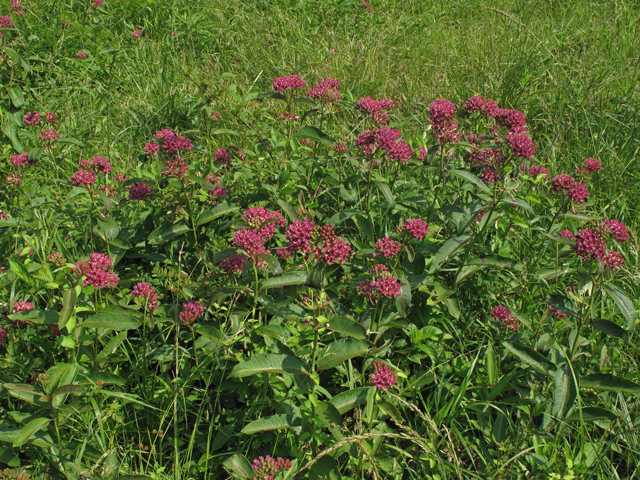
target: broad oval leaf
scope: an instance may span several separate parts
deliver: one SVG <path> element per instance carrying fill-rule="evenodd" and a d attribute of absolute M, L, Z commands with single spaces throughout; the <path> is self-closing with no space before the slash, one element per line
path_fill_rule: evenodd
<path fill-rule="evenodd" d="M 469 172 L 462 170 L 457 170 L 448 170 L 448 173 L 452 174 L 461 178 L 466 181 L 471 183 L 477 186 L 481 190 L 486 193 L 490 194 L 491 190 L 481 179 L 474 175 Z"/>
<path fill-rule="evenodd" d="M 240 207 L 236 205 L 229 204 L 225 202 L 226 203 L 221 203 L 212 208 L 207 209 L 200 214 L 197 219 L 196 224 L 198 226 L 208 223 L 218 218 L 238 211 Z"/>
<path fill-rule="evenodd" d="M 512 268 L 516 270 L 522 270 L 523 265 L 515 260 L 505 257 L 498 255 L 486 255 L 488 256 L 477 257 L 472 259 L 467 262 L 467 265 L 489 266 L 493 266 L 503 268 Z"/>
<path fill-rule="evenodd" d="M 247 434 L 254 434 L 259 432 L 289 428 L 294 425 L 294 420 L 292 415 L 278 414 L 265 417 L 254 421 L 245 426 L 242 430 L 242 433 Z"/>
<path fill-rule="evenodd" d="M 515 342 L 504 341 L 502 344 L 506 349 L 524 363 L 530 366 L 540 373 L 547 375 L 552 375 L 556 371 L 555 366 L 540 353 L 531 348 Z"/>
<path fill-rule="evenodd" d="M 46 324 L 44 325 L 56 324 L 58 323 L 59 315 L 58 313 L 50 310 L 40 310 L 32 309 L 34 310 L 29 310 L 18 312 L 8 316 L 8 318 L 12 320 L 27 321 L 37 324 Z"/>
<path fill-rule="evenodd" d="M 569 298 L 561 295 L 549 295 L 547 298 L 547 304 L 560 312 L 573 317 L 577 317 L 577 313 L 575 310 L 575 305 L 573 301 Z"/>
<path fill-rule="evenodd" d="M 433 273 L 452 255 L 472 238 L 472 235 L 468 234 L 451 237 L 439 248 L 438 252 L 434 255 L 432 263 L 430 268 L 429 273 Z"/>
<path fill-rule="evenodd" d="M 250 357 L 237 364 L 232 370 L 230 377 L 236 377 L 240 378 L 260 373 L 281 372 L 296 374 L 308 374 L 303 362 L 296 358 L 288 355 L 278 354 L 258 354 Z"/>
<path fill-rule="evenodd" d="M 369 348 L 369 342 L 362 340 L 337 340 L 330 344 L 320 352 L 318 361 L 316 367 L 318 371 L 329 369 L 337 366 L 348 359 L 360 356 L 367 352 Z"/>
<path fill-rule="evenodd" d="M 76 328 L 82 327 L 87 328 L 93 328 L 112 329 L 118 331 L 136 329 L 141 326 L 141 322 L 132 316 L 119 313 L 102 313 L 88 317 L 82 324 L 76 326 Z"/>
<path fill-rule="evenodd" d="M 36 418 L 23 427 L 13 441 L 14 448 L 20 446 L 27 442 L 34 434 L 46 426 L 52 420 L 47 418 Z"/>
<path fill-rule="evenodd" d="M 296 272 L 289 272 L 277 277 L 273 277 L 264 282 L 259 289 L 262 290 L 268 288 L 281 287 L 293 285 L 302 285 L 306 283 L 308 275 L 307 272 L 300 271 Z"/>
<path fill-rule="evenodd" d="M 608 320 L 593 320 L 592 326 L 597 329 L 610 336 L 617 338 L 624 338 L 628 335 L 626 331 L 615 323 Z"/>
<path fill-rule="evenodd" d="M 244 479 L 251 479 L 254 475 L 254 471 L 251 465 L 247 459 L 242 454 L 236 453 L 222 461 L 222 465 L 229 470 L 235 475 L 239 478 Z"/>
<path fill-rule="evenodd" d="M 596 390 L 602 390 L 637 395 L 635 396 L 640 396 L 640 385 L 625 379 L 608 374 L 597 373 L 599 374 L 590 374 L 580 379 L 580 384 L 581 388 L 590 388 Z"/>
<path fill-rule="evenodd" d="M 297 132 L 296 137 L 311 139 L 316 140 L 328 146 L 332 146 L 335 142 L 331 137 L 316 127 L 309 125 L 302 128 Z"/>
<path fill-rule="evenodd" d="M 180 235 L 190 230 L 190 229 L 183 221 L 179 221 L 174 224 L 170 225 L 164 225 L 151 232 L 147 240 L 149 244 L 158 244 Z"/>
<path fill-rule="evenodd" d="M 573 406 L 577 397 L 577 390 L 572 373 L 568 365 L 565 364 L 563 367 L 557 369 L 554 379 L 553 403 L 552 404 L 551 415 L 557 419 L 564 420 Z"/>
<path fill-rule="evenodd" d="M 331 330 L 338 333 L 361 340 L 366 338 L 366 330 L 363 326 L 358 323 L 343 316 L 337 316 L 329 319 L 329 325 Z"/>
<path fill-rule="evenodd" d="M 627 321 L 628 328 L 629 332 L 633 330 L 635 321 L 637 317 L 637 313 L 633 305 L 633 302 L 617 287 L 611 284 L 604 284 L 603 286 L 607 292 L 613 299 L 616 304 L 621 311 Z"/>
<path fill-rule="evenodd" d="M 59 315 L 58 324 L 58 328 L 63 328 L 66 324 L 73 314 L 75 310 L 76 302 L 76 293 L 75 288 L 70 288 L 66 290 L 63 296 L 63 307 Z"/>
<path fill-rule="evenodd" d="M 583 407 L 582 410 L 582 420 L 591 422 L 596 421 L 616 421 L 618 417 L 612 412 L 604 408 L 598 407 Z M 566 420 L 569 421 L 581 421 L 580 411 L 571 414 Z"/>

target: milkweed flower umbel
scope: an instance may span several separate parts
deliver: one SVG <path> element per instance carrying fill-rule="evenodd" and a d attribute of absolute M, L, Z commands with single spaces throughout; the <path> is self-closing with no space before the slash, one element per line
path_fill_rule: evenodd
<path fill-rule="evenodd" d="M 76 57 L 81 59 L 86 58 L 87 54 L 83 51 L 79 51 L 76 53 Z"/>
<path fill-rule="evenodd" d="M 518 331 L 520 327 L 520 325 L 518 321 L 509 309 L 504 306 L 500 305 L 493 308 L 491 314 L 496 321 L 500 322 L 503 328 Z"/>
<path fill-rule="evenodd" d="M 304 88 L 306 85 L 305 81 L 297 75 L 292 75 L 288 76 L 282 77 L 277 77 L 273 82 L 273 86 L 274 90 L 281 94 L 287 90 L 291 90 L 297 88 Z"/>
<path fill-rule="evenodd" d="M 373 281 L 372 285 L 379 294 L 384 297 L 390 298 L 394 298 L 402 295 L 402 291 L 401 286 L 397 278 L 390 276 L 383 276 Z"/>
<path fill-rule="evenodd" d="M 194 323 L 198 317 L 204 316 L 205 310 L 205 306 L 200 302 L 192 301 L 188 301 L 183 304 L 183 312 L 180 313 L 179 318 L 182 323 Z"/>
<path fill-rule="evenodd" d="M 614 236 L 617 242 L 626 242 L 629 238 L 628 232 L 628 228 L 621 222 L 617 220 L 606 220 L 604 223 L 605 225 L 610 231 Z"/>
<path fill-rule="evenodd" d="M 398 254 L 398 253 L 402 247 L 402 244 L 390 238 L 386 237 L 378 240 L 375 245 L 376 249 L 380 251 L 385 258 L 389 258 L 393 257 Z"/>
<path fill-rule="evenodd" d="M 282 470 L 288 470 L 293 466 L 289 460 L 280 457 L 276 458 L 267 455 L 266 457 L 262 456 L 259 457 L 253 461 L 252 467 L 255 473 L 254 480 L 273 480 L 278 472 Z"/>
<path fill-rule="evenodd" d="M 138 29 L 132 32 L 132 36 L 137 39 L 140 38 L 142 32 L 140 32 L 142 31 Z"/>
<path fill-rule="evenodd" d="M 80 169 L 74 173 L 71 180 L 73 185 L 78 186 L 83 186 L 87 188 L 92 187 L 96 182 L 97 178 L 96 174 L 88 170 Z"/>
<path fill-rule="evenodd" d="M 219 267 L 221 270 L 231 274 L 242 271 L 242 270 L 248 259 L 245 255 L 235 255 L 226 259 L 221 262 Z"/>
<path fill-rule="evenodd" d="M 104 174 L 108 174 L 112 169 L 112 165 L 107 158 L 101 156 L 97 156 L 92 158 L 93 167 L 98 171 Z"/>
<path fill-rule="evenodd" d="M 141 299 L 143 304 L 151 311 L 155 311 L 159 307 L 159 303 L 157 297 L 158 295 L 156 289 L 147 282 L 140 282 L 133 288 L 132 293 L 133 297 Z"/>
<path fill-rule="evenodd" d="M 140 182 L 130 187 L 129 192 L 129 198 L 132 200 L 142 200 L 146 198 L 151 194 L 152 190 L 150 186 L 143 182 Z"/>
<path fill-rule="evenodd" d="M 417 218 L 412 219 L 408 219 L 404 225 L 397 228 L 397 233 L 403 233 L 401 232 L 406 231 L 411 235 L 417 240 L 421 240 L 428 234 L 429 230 L 427 222 Z"/>
<path fill-rule="evenodd" d="M 108 287 L 116 287 L 120 279 L 112 270 L 112 259 L 107 255 L 99 253 L 92 253 L 89 262 L 76 263 L 75 268 L 71 271 L 81 276 L 85 276 L 86 278 L 83 283 L 83 286 L 93 285 L 98 290 Z"/>
<path fill-rule="evenodd" d="M 30 126 L 36 125 L 40 120 L 41 116 L 41 114 L 37 112 L 28 112 L 28 113 L 24 115 L 23 120 L 24 123 Z"/>
<path fill-rule="evenodd" d="M 370 375 L 371 382 L 377 389 L 386 390 L 396 385 L 398 377 L 395 374 L 386 364 L 380 361 L 376 361 L 374 364 L 374 373 Z"/>

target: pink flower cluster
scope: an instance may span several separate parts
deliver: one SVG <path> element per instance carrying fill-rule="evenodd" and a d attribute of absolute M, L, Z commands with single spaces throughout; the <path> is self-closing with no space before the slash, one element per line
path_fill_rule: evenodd
<path fill-rule="evenodd" d="M 75 267 L 72 271 L 80 276 L 85 276 L 86 278 L 83 283 L 83 286 L 93 285 L 98 290 L 108 287 L 116 287 L 120 279 L 112 270 L 112 260 L 108 255 L 97 253 L 92 253 L 89 262 L 76 263 Z"/>
<path fill-rule="evenodd" d="M 176 157 L 165 162 L 165 166 L 161 173 L 164 176 L 175 176 L 180 177 L 184 176 L 187 172 L 189 168 L 185 161 L 181 157 Z"/>
<path fill-rule="evenodd" d="M 565 191 L 566 195 L 573 201 L 579 203 L 583 203 L 589 195 L 588 187 L 585 184 L 575 181 L 575 179 L 569 175 L 565 174 L 561 174 L 551 179 L 552 186 L 552 190 L 557 191 Z"/>
<path fill-rule="evenodd" d="M 388 237 L 380 239 L 375 243 L 375 248 L 380 251 L 383 256 L 387 258 L 395 257 L 398 253 L 402 247 L 402 244 Z"/>
<path fill-rule="evenodd" d="M 322 103 L 327 104 L 331 103 L 340 99 L 341 95 L 338 90 L 340 86 L 340 82 L 332 78 L 329 78 L 319 83 L 315 88 L 308 91 L 309 97 Z"/>
<path fill-rule="evenodd" d="M 398 378 L 392 370 L 384 363 L 380 361 L 374 361 L 374 373 L 370 375 L 370 379 L 372 384 L 378 389 L 386 390 L 396 385 Z"/>
<path fill-rule="evenodd" d="M 22 299 L 14 302 L 14 307 L 12 313 L 17 313 L 22 311 L 26 311 L 33 310 L 35 307 L 34 303 L 30 302 L 27 302 Z M 28 320 L 17 320 L 13 322 L 14 326 L 19 326 L 28 324 L 31 322 Z"/>
<path fill-rule="evenodd" d="M 575 174 L 585 177 L 585 178 L 592 175 L 597 171 L 599 171 L 603 169 L 602 165 L 600 161 L 594 158 L 587 158 L 585 161 L 585 166 L 577 168 L 576 167 Z"/>
<path fill-rule="evenodd" d="M 507 144 L 512 148 L 514 155 L 528 159 L 535 154 L 536 148 L 531 139 L 526 133 L 510 132 L 506 137 Z"/>
<path fill-rule="evenodd" d="M 591 258 L 600 260 L 604 258 L 606 254 L 605 243 L 605 239 L 601 237 L 592 229 L 586 228 L 578 231 L 574 238 L 576 239 L 575 253 L 584 260 Z"/>
<path fill-rule="evenodd" d="M 441 144 L 460 141 L 461 136 L 461 132 L 457 130 L 458 126 L 454 119 L 457 108 L 453 103 L 445 99 L 437 99 L 429 105 L 430 122 L 432 129 L 432 135 L 436 137 Z"/>
<path fill-rule="evenodd" d="M 15 167 L 28 166 L 29 164 L 29 154 L 26 152 L 23 153 L 18 155 L 14 155 L 10 157 L 10 161 Z"/>
<path fill-rule="evenodd" d="M 151 195 L 152 190 L 150 186 L 143 182 L 139 182 L 129 188 L 129 198 L 132 200 L 142 200 L 146 198 Z"/>
<path fill-rule="evenodd" d="M 559 311 L 552 307 L 553 306 L 548 305 L 548 309 L 550 313 L 551 314 L 555 316 L 556 318 L 561 319 L 565 318 L 568 316 L 567 315 Z"/>
<path fill-rule="evenodd" d="M 23 120 L 23 122 L 29 126 L 33 126 L 37 124 L 40 120 L 41 116 L 41 114 L 37 112 L 28 112 L 24 115 Z"/>
<path fill-rule="evenodd" d="M 481 112 L 485 114 L 487 118 L 492 118 L 496 116 L 500 110 L 499 105 L 494 100 L 490 99 L 485 99 L 480 96 L 474 96 L 469 99 L 462 109 L 469 112 Z"/>
<path fill-rule="evenodd" d="M 500 322 L 503 328 L 518 331 L 520 327 L 520 325 L 518 321 L 509 309 L 504 306 L 500 305 L 493 308 L 491 314 L 496 321 Z"/>
<path fill-rule="evenodd" d="M 23 16 L 25 12 L 23 11 L 24 6 L 17 0 L 11 0 L 11 3 L 12 9 L 15 13 L 15 14 L 19 16 Z"/>
<path fill-rule="evenodd" d="M 327 224 L 319 229 L 319 234 L 322 240 L 314 250 L 316 258 L 327 263 L 329 265 L 336 263 L 344 264 L 349 259 L 351 251 L 351 244 L 347 241 L 337 236 L 331 224 Z"/>
<path fill-rule="evenodd" d="M 605 266 L 613 270 L 625 263 L 624 259 L 620 253 L 614 250 L 607 250 L 606 247 L 607 238 L 613 235 L 614 240 L 619 243 L 627 241 L 629 237 L 628 233 L 628 229 L 623 223 L 616 220 L 607 220 L 602 223 L 597 224 L 595 229 L 588 228 L 579 230 L 575 235 L 567 230 L 563 230 L 558 235 L 565 238 L 575 238 L 576 244 L 573 248 L 576 254 L 584 260 L 595 259 L 603 262 Z"/>
<path fill-rule="evenodd" d="M 254 480 L 273 480 L 278 472 L 285 470 L 289 470 L 292 466 L 291 462 L 287 459 L 285 459 L 280 457 L 274 458 L 268 455 L 266 457 L 262 456 L 259 457 L 253 461 L 252 467 L 255 473 Z"/>
<path fill-rule="evenodd" d="M 158 295 L 156 289 L 147 282 L 139 282 L 132 291 L 133 298 L 140 298 L 146 306 L 150 311 L 154 311 L 159 308 Z"/>
<path fill-rule="evenodd" d="M 96 170 L 104 174 L 108 174 L 112 169 L 112 165 L 107 158 L 101 156 L 97 156 L 92 158 L 93 167 Z"/>
<path fill-rule="evenodd" d="M 79 51 L 76 53 L 76 57 L 79 58 L 83 59 L 86 58 L 87 54 L 83 51 Z"/>
<path fill-rule="evenodd" d="M 373 280 L 368 279 L 358 283 L 357 289 L 358 293 L 368 298 L 373 301 L 376 301 L 380 296 L 388 298 L 394 298 L 402 295 L 402 289 L 397 278 L 391 276 L 385 266 L 380 264 L 373 267 L 370 273 L 378 277 Z"/>
<path fill-rule="evenodd" d="M 132 32 L 132 36 L 137 39 L 139 39 L 141 35 L 142 31 L 138 29 Z"/>
<path fill-rule="evenodd" d="M 408 219 L 405 224 L 397 228 L 397 233 L 401 233 L 405 231 L 411 235 L 417 240 L 421 240 L 428 234 L 429 230 L 427 222 L 417 218 Z"/>
<path fill-rule="evenodd" d="M 194 323 L 198 317 L 204 316 L 205 312 L 205 306 L 200 302 L 192 301 L 188 301 L 183 304 L 183 311 L 179 314 L 179 319 L 183 324 L 188 323 Z"/>
<path fill-rule="evenodd" d="M 527 166 L 523 164 L 521 166 L 521 170 L 532 177 L 535 178 L 542 174 L 544 175 L 546 180 L 549 176 L 549 170 L 543 166 L 539 165 L 533 165 Z"/>
<path fill-rule="evenodd" d="M 368 156 L 372 156 L 378 148 L 387 152 L 387 157 L 391 159 L 406 163 L 414 154 L 413 148 L 404 140 L 400 140 L 401 134 L 397 129 L 386 127 L 381 127 L 380 129 L 374 130 L 367 130 L 358 135 L 354 143 L 360 150 L 363 155 Z"/>
<path fill-rule="evenodd" d="M 226 259 L 221 262 L 219 267 L 221 270 L 231 274 L 237 272 L 241 272 L 248 259 L 245 255 L 235 255 Z"/>
<path fill-rule="evenodd" d="M 45 142 L 51 142 L 60 138 L 61 138 L 60 134 L 56 131 L 55 130 L 46 128 L 38 137 L 41 140 Z"/>
<path fill-rule="evenodd" d="M 259 255 L 271 255 L 271 252 L 264 246 L 264 242 L 274 236 L 276 226 L 282 227 L 286 225 L 286 221 L 280 213 L 267 210 L 261 207 L 255 207 L 245 211 L 242 216 L 243 220 L 250 227 L 238 231 L 234 234 L 232 245 L 236 248 L 244 250 L 252 261 L 256 262 Z M 256 263 L 262 268 L 267 265 L 262 259 Z"/>
<path fill-rule="evenodd" d="M 617 242 L 626 242 L 629 238 L 628 232 L 628 228 L 621 222 L 617 220 L 611 219 L 613 220 L 606 220 L 604 223 L 605 225 L 610 231 L 614 236 Z"/>
<path fill-rule="evenodd" d="M 74 173 L 71 180 L 73 185 L 78 186 L 83 186 L 87 188 L 92 187 L 96 183 L 97 179 L 97 175 L 93 172 L 88 170 L 80 169 Z"/>
<path fill-rule="evenodd" d="M 285 249 L 279 251 L 280 255 L 286 258 L 297 252 L 308 254 L 313 252 L 313 247 L 309 244 L 312 239 L 315 226 L 314 222 L 305 217 L 302 221 L 298 220 L 294 220 L 287 228 L 286 232 L 287 244 Z"/>
<path fill-rule="evenodd" d="M 306 85 L 305 81 L 297 75 L 291 75 L 289 76 L 281 77 L 277 77 L 273 82 L 273 89 L 282 95 L 286 90 L 291 90 L 297 88 L 304 88 Z"/>
<path fill-rule="evenodd" d="M 101 6 L 104 2 L 104 0 L 93 0 L 93 2 L 96 8 Z"/>
<path fill-rule="evenodd" d="M 10 17 L 6 16 L 0 16 L 0 28 L 12 28 L 15 26 L 13 22 Z"/>
<path fill-rule="evenodd" d="M 214 162 L 217 164 L 224 165 L 228 164 L 231 159 L 231 155 L 227 150 L 226 148 L 222 147 L 217 150 L 214 154 Z"/>
<path fill-rule="evenodd" d="M 355 107 L 365 111 L 370 115 L 372 115 L 375 125 L 383 125 L 388 123 L 389 117 L 389 112 L 395 108 L 397 104 L 393 101 L 388 99 L 375 100 L 370 97 L 363 97 L 358 100 Z"/>

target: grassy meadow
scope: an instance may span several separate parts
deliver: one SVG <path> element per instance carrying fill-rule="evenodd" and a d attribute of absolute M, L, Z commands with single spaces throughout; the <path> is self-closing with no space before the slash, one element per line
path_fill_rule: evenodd
<path fill-rule="evenodd" d="M 640 479 L 640 352 L 638 348 L 640 176 L 640 3 L 628 1 L 348 0 L 25 0 L 19 4 L 3 0 L 0 44 L 2 156 L 0 172 L 0 480 L 287 479 L 626 479 Z M 502 109 L 523 112 L 527 126 L 519 131 L 462 107 L 473 95 L 493 99 Z M 433 101 L 453 101 L 462 138 L 440 140 Z M 386 111 L 397 137 L 362 109 L 361 98 L 393 99 Z M 339 80 L 339 101 L 307 98 L 307 89 L 327 79 Z M 295 75 L 305 80 L 305 89 L 274 91 L 274 79 Z M 473 164 L 482 142 L 495 150 L 494 163 Z M 535 154 L 519 154 L 518 134 L 533 139 Z M 181 171 L 167 145 L 176 138 L 183 142 L 176 150 L 187 162 Z M 48 124 L 60 136 L 45 140 L 45 111 L 58 116 Z M 590 193 L 578 199 L 570 189 L 583 180 Z M 603 170 L 584 170 L 586 158 L 598 158 Z M 572 187 L 557 187 L 550 178 L 565 174 Z M 28 112 L 43 112 L 34 126 L 24 121 Z M 412 155 L 393 157 L 404 140 Z M 543 166 L 548 175 L 532 174 L 528 163 Z M 153 193 L 134 194 L 143 185 Z"/>

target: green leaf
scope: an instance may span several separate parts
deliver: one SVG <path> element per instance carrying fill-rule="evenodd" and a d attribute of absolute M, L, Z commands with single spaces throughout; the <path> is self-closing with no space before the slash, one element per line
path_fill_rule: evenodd
<path fill-rule="evenodd" d="M 18 399 L 34 404 L 42 406 L 48 406 L 49 398 L 40 391 L 36 390 L 33 386 L 25 384 L 17 384 L 3 383 L 2 387 L 7 389 L 10 395 Z"/>
<path fill-rule="evenodd" d="M 625 379 L 608 374 L 601 374 L 591 374 L 580 379 L 580 384 L 581 388 L 590 388 L 596 390 L 602 390 L 637 395 L 635 396 L 640 396 L 640 385 Z"/>
<path fill-rule="evenodd" d="M 335 332 L 361 340 L 366 338 L 366 330 L 363 326 L 358 323 L 343 316 L 332 317 L 329 321 L 330 329 Z"/>
<path fill-rule="evenodd" d="M 0 46 L 0 50 L 4 50 L 15 63 L 19 63 L 25 71 L 26 70 L 30 72 L 31 68 L 28 62 L 17 52 L 13 49 L 7 46 Z"/>
<path fill-rule="evenodd" d="M 37 310 L 35 309 L 33 310 L 22 311 L 8 316 L 9 319 L 13 320 L 24 321 L 28 321 L 36 324 L 40 324 L 49 325 L 58 323 L 59 315 L 58 313 L 50 310 Z"/>
<path fill-rule="evenodd" d="M 204 337 L 213 342 L 217 344 L 225 344 L 225 337 L 219 329 L 215 327 L 208 325 L 202 324 L 198 324 L 195 330 L 199 333 Z"/>
<path fill-rule="evenodd" d="M 456 236 L 449 239 L 439 248 L 438 252 L 434 255 L 432 263 L 430 268 L 429 273 L 435 272 L 443 263 L 447 261 L 449 257 L 468 242 L 473 236 L 469 234 L 463 234 L 465 235 Z"/>
<path fill-rule="evenodd" d="M 395 203 L 393 195 L 388 185 L 379 180 L 374 180 L 375 184 L 376 184 L 388 203 L 390 208 L 394 208 L 395 207 Z"/>
<path fill-rule="evenodd" d="M 140 318 L 144 315 L 140 311 L 118 305 L 112 304 L 100 309 L 99 314 L 114 314 L 130 316 L 136 318 Z"/>
<path fill-rule="evenodd" d="M 478 187 L 479 189 L 488 194 L 491 194 L 491 190 L 481 179 L 474 175 L 469 172 L 461 170 L 448 170 L 448 173 L 452 174 L 459 177 L 468 182 L 472 183 Z"/>
<path fill-rule="evenodd" d="M 63 143 L 75 145 L 80 147 L 84 147 L 85 145 L 84 143 L 79 140 L 76 139 L 71 137 L 64 137 L 57 140 L 55 141 L 58 143 Z"/>
<path fill-rule="evenodd" d="M 627 321 L 627 328 L 629 331 L 633 331 L 635 321 L 637 317 L 637 313 L 633 305 L 633 302 L 627 297 L 625 293 L 615 286 L 611 284 L 604 284 L 603 286 L 607 292 L 613 299 L 616 304 L 621 311 Z"/>
<path fill-rule="evenodd" d="M 596 421 L 616 421 L 618 418 L 614 413 L 604 408 L 598 407 L 582 407 L 582 418 L 585 422 L 587 421 L 591 422 Z M 570 415 L 566 420 L 569 421 L 580 421 L 581 419 L 579 410 Z"/>
<path fill-rule="evenodd" d="M 569 298 L 561 295 L 549 295 L 547 298 L 547 304 L 560 312 L 573 317 L 577 317 L 577 313 L 575 310 L 575 305 L 573 301 Z"/>
<path fill-rule="evenodd" d="M 515 342 L 504 341 L 502 344 L 506 349 L 524 363 L 530 366 L 540 373 L 547 375 L 552 375 L 555 371 L 555 366 L 540 353 L 531 348 Z"/>
<path fill-rule="evenodd" d="M 94 385 L 100 382 L 105 385 L 112 385 L 125 386 L 125 380 L 121 377 L 117 375 L 107 372 L 94 372 L 86 375 L 80 373 L 77 383 L 80 385 Z"/>
<path fill-rule="evenodd" d="M 280 276 L 282 273 L 282 268 L 278 260 L 275 256 L 264 254 L 258 254 L 257 258 L 265 261 L 270 269 L 274 276 Z"/>
<path fill-rule="evenodd" d="M 259 432 L 266 431 L 290 428 L 294 423 L 292 415 L 279 414 L 265 417 L 254 421 L 250 423 L 242 429 L 242 433 L 247 434 L 254 434 Z"/>
<path fill-rule="evenodd" d="M 253 478 L 254 474 L 253 468 L 248 460 L 242 455 L 238 453 L 235 453 L 223 461 L 222 465 L 233 473 L 236 477 L 243 479 L 249 479 Z"/>
<path fill-rule="evenodd" d="M 522 270 L 523 265 L 515 260 L 505 257 L 497 255 L 486 255 L 488 256 L 477 257 L 472 259 L 467 262 L 467 266 L 468 265 L 493 266 L 503 268 L 512 268 L 516 270 Z"/>
<path fill-rule="evenodd" d="M 72 393 L 77 393 L 81 392 L 85 390 L 85 386 L 75 385 L 64 385 L 56 388 L 50 395 L 52 398 L 59 395 L 66 395 Z"/>
<path fill-rule="evenodd" d="M 498 372 L 497 365 L 495 357 L 495 353 L 492 345 L 488 345 L 485 354 L 485 367 L 487 371 L 489 385 L 496 385 L 498 377 Z"/>
<path fill-rule="evenodd" d="M 370 220 L 365 217 L 361 215 L 356 215 L 354 219 L 355 222 L 360 231 L 363 235 L 369 242 L 373 244 L 375 240 L 373 233 L 373 229 Z"/>
<path fill-rule="evenodd" d="M 237 136 L 239 135 L 238 132 L 232 130 L 226 129 L 218 129 L 213 132 L 213 135 L 218 135 L 225 134 Z"/>
<path fill-rule="evenodd" d="M 13 260 L 9 260 L 10 268 L 13 273 L 19 278 L 29 284 L 33 284 L 33 279 L 29 273 L 27 269 L 23 264 Z"/>
<path fill-rule="evenodd" d="M 573 246 L 577 245 L 575 239 L 571 238 L 562 237 L 562 236 L 545 233 L 544 233 L 547 237 L 556 242 Z"/>
<path fill-rule="evenodd" d="M 104 221 L 100 220 L 97 221 L 101 231 L 104 235 L 107 240 L 111 240 L 115 239 L 118 235 L 120 231 L 120 227 L 116 220 L 111 216 L 104 217 Z"/>
<path fill-rule="evenodd" d="M 84 322 L 75 327 L 111 329 L 118 331 L 136 329 L 141 326 L 141 322 L 130 315 L 102 313 L 88 317 Z"/>
<path fill-rule="evenodd" d="M 338 464 L 331 456 L 328 455 L 323 457 L 312 466 L 309 471 L 308 480 L 341 480 L 341 476 Z"/>
<path fill-rule="evenodd" d="M 304 364 L 298 359 L 289 355 L 277 354 L 257 354 L 250 357 L 237 364 L 232 370 L 230 377 L 238 377 L 240 378 L 260 373 L 281 372 L 296 374 L 308 374 Z"/>
<path fill-rule="evenodd" d="M 9 90 L 9 96 L 14 106 L 18 108 L 22 107 L 25 103 L 24 95 L 22 91 L 18 85 L 13 85 Z"/>
<path fill-rule="evenodd" d="M 289 272 L 277 277 L 273 277 L 267 280 L 260 285 L 260 290 L 277 287 L 281 287 L 293 285 L 302 285 L 306 283 L 308 275 L 307 272 L 301 271 L 295 272 Z"/>
<path fill-rule="evenodd" d="M 529 203 L 522 199 L 516 198 L 505 198 L 505 199 L 500 202 L 502 203 L 506 203 L 510 205 L 516 205 L 521 207 L 533 214 L 534 210 L 533 209 Z"/>
<path fill-rule="evenodd" d="M 300 220 L 296 212 L 296 210 L 293 206 L 286 202 L 282 200 L 277 200 L 277 204 L 280 206 L 290 219 L 292 221 Z"/>
<path fill-rule="evenodd" d="M 47 418 L 36 418 L 30 422 L 20 430 L 20 432 L 14 440 L 13 443 L 14 447 L 20 446 L 27 442 L 34 434 L 46 426 L 51 420 Z"/>
<path fill-rule="evenodd" d="M 330 344 L 319 353 L 319 358 L 316 367 L 318 371 L 329 369 L 339 365 L 348 359 L 363 355 L 369 350 L 369 342 L 362 340 L 351 340 L 343 339 L 341 340 L 336 340 Z"/>
<path fill-rule="evenodd" d="M 335 142 L 333 139 L 319 129 L 313 126 L 308 125 L 300 129 L 295 136 L 297 137 L 311 139 L 316 140 L 328 146 L 332 146 Z"/>
<path fill-rule="evenodd" d="M 208 223 L 218 218 L 235 212 L 239 210 L 240 206 L 229 204 L 225 202 L 219 204 L 212 208 L 205 210 L 199 215 L 197 219 L 196 224 L 198 226 Z"/>
<path fill-rule="evenodd" d="M 593 320 L 592 326 L 610 336 L 617 338 L 625 338 L 628 334 L 625 330 L 613 322 L 607 320 L 603 320 Z"/>
<path fill-rule="evenodd" d="M 344 210 L 337 213 L 332 216 L 327 222 L 328 223 L 335 226 L 339 224 L 360 213 L 358 210 Z"/>
<path fill-rule="evenodd" d="M 151 232 L 147 240 L 149 244 L 159 244 L 164 242 L 170 239 L 180 235 L 190 230 L 188 226 L 182 221 L 179 221 L 174 224 L 170 225 L 164 225 Z"/>
<path fill-rule="evenodd" d="M 551 415 L 557 419 L 564 420 L 573 406 L 577 397 L 577 389 L 569 365 L 565 365 L 557 369 L 554 379 L 554 384 L 553 401 L 551 411 Z"/>

